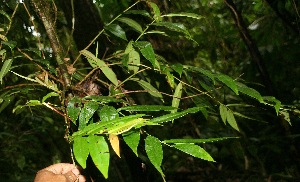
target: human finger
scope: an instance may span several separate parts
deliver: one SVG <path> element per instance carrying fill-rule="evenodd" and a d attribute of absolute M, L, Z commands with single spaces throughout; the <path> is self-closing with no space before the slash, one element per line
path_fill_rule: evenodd
<path fill-rule="evenodd" d="M 75 182 L 76 181 L 77 182 L 79 178 L 79 174 L 77 175 L 76 175 L 71 171 L 68 172 L 64 174 L 63 174 L 67 180 L 67 182 Z"/>

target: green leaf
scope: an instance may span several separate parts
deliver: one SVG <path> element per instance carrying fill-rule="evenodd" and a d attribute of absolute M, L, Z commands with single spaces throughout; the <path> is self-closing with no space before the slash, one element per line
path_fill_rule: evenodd
<path fill-rule="evenodd" d="M 143 122 L 147 120 L 140 120 L 143 115 L 144 117 L 144 114 L 135 114 L 137 115 L 132 115 L 121 117 L 114 119 L 109 122 L 99 122 L 90 124 L 81 130 L 78 131 L 73 133 L 72 137 L 70 137 L 70 140 L 78 136 L 92 135 L 95 134 L 102 134 L 106 133 L 107 135 L 108 131 L 109 131 L 122 128 L 122 126 L 131 127 L 131 128 L 137 125 L 137 121 Z M 110 134 L 116 134 L 114 133 L 110 132 L 112 133 Z M 117 133 L 120 134 L 122 133 Z"/>
<path fill-rule="evenodd" d="M 157 20 L 155 21 L 160 22 L 162 19 L 160 15 L 160 10 L 158 6 L 154 3 L 152 2 L 148 2 L 148 4 L 151 8 L 151 9 L 153 16 L 154 20 Z"/>
<path fill-rule="evenodd" d="M 151 17 L 149 13 L 145 10 L 128 10 L 130 11 L 126 11 L 125 14 L 134 14 L 141 15 L 147 17 Z"/>
<path fill-rule="evenodd" d="M 163 97 L 161 93 L 154 87 L 149 83 L 143 80 L 137 79 L 135 78 L 131 78 L 130 80 L 135 81 L 142 87 L 152 95 L 152 96 L 157 97 L 162 99 Z"/>
<path fill-rule="evenodd" d="M 186 114 L 195 113 L 199 111 L 200 111 L 201 107 L 192 107 L 194 108 L 190 108 L 180 112 L 172 113 L 168 114 L 158 117 L 154 118 L 149 121 L 151 123 L 161 123 L 166 122 L 182 117 L 186 115 Z"/>
<path fill-rule="evenodd" d="M 102 104 L 109 103 L 124 102 L 120 99 L 118 99 L 114 97 L 106 96 L 90 95 L 83 98 L 86 100 L 89 100 L 101 103 Z"/>
<path fill-rule="evenodd" d="M 88 138 L 86 137 L 77 137 L 74 139 L 73 148 L 73 152 L 75 157 L 77 161 L 84 170 L 86 167 L 86 161 L 89 154 L 89 147 Z"/>
<path fill-rule="evenodd" d="M 239 131 L 239 129 L 236 121 L 232 111 L 230 110 L 227 111 L 227 115 L 226 118 L 227 116 L 227 121 L 230 125 L 231 127 L 238 131 Z"/>
<path fill-rule="evenodd" d="M 263 98 L 264 102 L 265 102 L 269 104 L 273 105 L 273 107 L 274 107 L 277 114 L 277 115 L 279 114 L 279 110 L 281 106 L 281 102 L 274 97 L 272 96 L 264 96 Z"/>
<path fill-rule="evenodd" d="M 134 50 L 132 43 L 134 42 L 130 41 L 127 46 L 125 50 L 125 54 L 128 54 L 128 70 L 133 71 L 135 73 L 137 73 L 139 69 L 140 61 L 140 56 L 138 52 Z"/>
<path fill-rule="evenodd" d="M 172 31 L 173 31 L 177 32 L 182 33 L 187 36 L 190 37 L 191 37 L 191 36 L 187 29 L 184 25 L 180 23 L 164 22 L 160 22 L 156 23 L 152 24 L 152 25 L 165 27 L 166 28 Z"/>
<path fill-rule="evenodd" d="M 112 134 L 117 135 L 124 133 L 128 131 L 134 127 L 136 126 L 141 127 L 145 125 L 146 125 L 146 121 L 148 121 L 147 119 L 141 118 L 137 118 L 132 120 L 131 120 L 127 122 L 119 122 L 113 126 L 108 128 L 107 131 L 108 134 Z"/>
<path fill-rule="evenodd" d="M 220 74 L 215 76 L 217 77 L 215 78 L 217 78 L 222 82 L 234 92 L 234 93 L 238 95 L 238 89 L 237 85 L 236 85 L 234 80 L 230 77 L 226 75 Z"/>
<path fill-rule="evenodd" d="M 178 63 L 174 64 L 173 65 L 172 63 L 171 68 L 175 71 L 181 76 L 183 71 L 183 65 Z"/>
<path fill-rule="evenodd" d="M 88 122 L 92 117 L 97 110 L 99 106 L 97 102 L 94 102 L 93 101 L 89 102 L 85 103 L 85 104 L 80 113 L 79 118 L 79 128 L 80 130 L 84 128 Z"/>
<path fill-rule="evenodd" d="M 211 71 L 202 69 L 203 68 L 199 68 L 197 67 L 184 65 L 184 67 L 183 65 L 184 69 L 187 69 L 193 71 L 198 72 L 206 76 L 212 80 L 213 82 L 214 83 L 215 83 L 215 79 L 214 81 L 215 76 Z"/>
<path fill-rule="evenodd" d="M 219 109 L 221 118 L 225 125 L 226 125 L 227 115 L 228 110 L 226 106 L 222 104 L 220 104 Z"/>
<path fill-rule="evenodd" d="M 13 60 L 14 59 L 8 59 L 7 61 L 6 59 L 1 69 L 0 74 L 0 81 L 2 85 L 3 82 L 3 77 L 7 74 L 11 67 Z"/>
<path fill-rule="evenodd" d="M 8 41 L 7 37 L 4 35 L 0 34 L 0 40 L 1 38 L 4 42 Z M 1 42 L 2 44 L 2 41 Z"/>
<path fill-rule="evenodd" d="M 139 41 L 134 43 L 134 46 L 138 48 L 144 57 L 152 64 L 154 68 L 160 69 L 160 66 L 157 60 L 156 59 L 154 51 L 150 42 L 144 41 Z"/>
<path fill-rule="evenodd" d="M 187 143 L 191 144 L 198 143 L 210 143 L 217 142 L 229 139 L 238 138 L 240 137 L 223 137 L 221 138 L 216 138 L 200 139 L 176 139 L 164 140 L 163 143 L 171 143 L 182 144 Z"/>
<path fill-rule="evenodd" d="M 119 117 L 117 110 L 113 107 L 112 106 L 104 105 L 102 109 L 100 110 L 99 114 L 101 122 L 105 122 L 110 121 Z"/>
<path fill-rule="evenodd" d="M 95 165 L 98 169 L 103 175 L 106 179 L 108 178 L 108 174 L 110 157 L 109 148 L 107 143 L 104 137 L 102 136 L 91 135 L 88 137 L 89 145 L 89 151 L 92 159 Z"/>
<path fill-rule="evenodd" d="M 183 13 L 172 13 L 161 16 L 164 17 L 187 17 L 197 19 L 202 19 L 203 17 L 197 14 L 191 13 L 181 12 Z"/>
<path fill-rule="evenodd" d="M 163 157 L 163 153 L 162 146 L 160 140 L 155 137 L 148 135 L 146 139 L 145 140 L 145 149 L 148 157 L 150 161 L 154 166 L 161 174 L 163 177 L 164 175 L 162 171 L 161 166 L 161 165 Z"/>
<path fill-rule="evenodd" d="M 214 159 L 210 156 L 211 155 L 204 150 L 204 149 L 197 145 L 191 144 L 175 144 L 174 147 L 188 154 L 201 159 L 209 161 L 213 161 L 214 163 Z"/>
<path fill-rule="evenodd" d="M 90 52 L 86 50 L 83 50 L 79 52 L 84 55 L 88 60 L 90 64 L 93 68 L 98 67 L 99 67 L 104 74 L 113 84 L 117 86 L 118 84 L 118 80 L 116 75 L 105 63 L 105 62 L 99 59 L 94 55 Z"/>
<path fill-rule="evenodd" d="M 7 45 L 11 50 L 16 47 L 17 43 L 16 41 L 3 41 L 1 42 L 3 45 Z"/>
<path fill-rule="evenodd" d="M 122 135 L 125 142 L 131 149 L 136 155 L 137 157 L 138 155 L 137 148 L 139 144 L 140 138 L 140 132 L 138 131 L 133 131 L 135 132 L 131 132 L 127 134 L 127 133 Z"/>
<path fill-rule="evenodd" d="M 177 86 L 174 93 L 172 101 L 172 107 L 178 108 L 179 106 L 180 101 L 182 93 L 182 83 L 180 82 Z M 173 110 L 170 112 L 173 113 L 177 112 L 177 109 Z"/>
<path fill-rule="evenodd" d="M 45 102 L 48 98 L 53 97 L 58 97 L 59 95 L 59 94 L 55 92 L 51 92 L 49 93 L 45 96 L 42 98 L 42 102 Z"/>
<path fill-rule="evenodd" d="M 73 123 L 76 125 L 76 121 L 80 113 L 82 105 L 81 103 L 81 99 L 78 97 L 74 97 L 68 102 L 67 111 L 68 115 Z"/>
<path fill-rule="evenodd" d="M 132 112 L 133 111 L 169 111 L 174 110 L 174 107 L 169 106 L 157 105 L 133 105 L 135 106 L 130 106 L 119 108 L 118 111 L 119 111 L 123 110 Z"/>
<path fill-rule="evenodd" d="M 262 103 L 263 101 L 263 99 L 260 93 L 257 91 L 241 83 L 237 82 L 236 83 L 238 87 L 239 92 L 241 92 L 253 98 L 258 100 L 258 101 Z"/>
<path fill-rule="evenodd" d="M 127 41 L 126 34 L 124 30 L 119 25 L 115 24 L 112 24 L 108 25 L 104 27 L 106 31 L 107 30 L 108 31 L 117 37 L 118 37 L 126 41 Z"/>
<path fill-rule="evenodd" d="M 9 15 L 9 13 L 8 15 L 5 11 L 1 10 L 0 9 L 0 14 L 4 15 L 10 22 L 11 20 L 11 19 Z"/>
<path fill-rule="evenodd" d="M 143 30 L 140 24 L 135 21 L 135 20 L 125 17 L 121 17 L 117 19 L 119 21 L 126 24 L 138 32 L 141 33 L 143 32 Z"/>

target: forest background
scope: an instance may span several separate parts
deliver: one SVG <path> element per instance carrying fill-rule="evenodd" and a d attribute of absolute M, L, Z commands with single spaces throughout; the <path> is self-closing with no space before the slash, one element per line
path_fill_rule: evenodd
<path fill-rule="evenodd" d="M 73 162 L 83 167 L 86 176 L 92 181 L 293 181 L 300 180 L 299 127 L 300 79 L 300 2 L 293 0 L 254 0 L 250 1 L 232 0 L 170 0 L 137 1 L 133 0 L 90 0 L 72 1 L 41 0 L 21 1 L 1 0 L 0 7 L 0 82 L 0 157 L 0 181 L 32 181 L 37 171 L 49 165 L 60 162 Z"/>

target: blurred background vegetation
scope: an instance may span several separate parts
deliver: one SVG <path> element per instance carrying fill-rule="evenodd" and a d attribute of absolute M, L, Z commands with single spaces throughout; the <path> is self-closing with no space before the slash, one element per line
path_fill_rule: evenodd
<path fill-rule="evenodd" d="M 163 167 L 168 181 L 300 181 L 300 142 L 299 138 L 300 70 L 300 2 L 295 0 L 253 0 L 249 1 L 235 0 L 178 0 L 174 1 L 162 0 L 153 0 L 159 7 L 162 14 L 187 12 L 198 14 L 202 19 L 193 19 L 178 17 L 168 17 L 169 21 L 184 23 L 195 41 L 189 40 L 175 34 L 171 36 L 146 35 L 146 39 L 151 42 L 155 51 L 171 64 L 190 64 L 217 73 L 222 73 L 241 80 L 265 95 L 271 95 L 280 100 L 285 109 L 277 116 L 274 110 L 242 96 L 238 97 L 227 89 L 215 90 L 214 97 L 233 108 L 235 112 L 243 114 L 236 118 L 241 131 L 239 133 L 224 125 L 219 116 L 217 107 L 206 98 L 198 98 L 182 103 L 188 106 L 191 102 L 211 105 L 211 110 L 205 118 L 202 114 L 192 115 L 169 127 L 157 128 L 153 129 L 157 136 L 172 138 L 176 136 L 190 138 L 205 138 L 229 136 L 236 136 L 240 138 L 212 144 L 202 145 L 217 162 L 212 163 L 197 159 L 171 149 L 165 148 Z M 15 107 L 32 99 L 40 99 L 47 93 L 45 89 L 38 86 L 25 84 L 16 75 L 8 73 L 1 84 L 0 127 L 0 181 L 33 181 L 36 171 L 50 164 L 60 162 L 71 162 L 69 144 L 64 140 L 65 128 L 63 118 L 51 110 L 40 107 L 31 107 L 12 113 Z M 53 1 L 48 2 L 56 4 L 57 32 L 62 42 L 74 42 L 73 50 L 82 50 L 109 21 L 135 2 L 134 0 L 85 0 L 73 2 L 76 21 L 73 37 L 70 37 L 72 28 L 72 1 Z M 14 40 L 17 47 L 41 58 L 35 61 L 55 74 L 56 71 L 51 52 L 48 48 L 50 44 L 44 29 L 34 10 L 31 1 L 12 1 L 2 0 L 0 4 L 0 28 L 6 30 L 9 17 L 14 17 L 6 36 L 10 40 Z M 109 181 L 160 181 L 157 173 L 148 163 L 143 163 L 143 168 L 135 161 L 122 161 L 116 158 L 113 162 Z M 19 59 L 13 63 L 14 71 L 27 75 L 34 73 L 38 68 L 16 50 L 10 52 Z M 110 55 L 128 43 L 124 41 L 99 37 L 99 55 Z M 136 95 L 142 104 L 149 104 L 149 100 L 145 99 L 143 95 Z M 129 40 L 137 34 L 130 29 L 126 31 Z M 140 23 L 145 22 L 145 17 L 138 16 L 134 19 Z M 135 9 L 140 10 L 147 8 L 140 3 Z M 2 48 L 10 49 L 14 45 L 2 44 Z M 197 79 L 197 75 L 190 74 L 187 78 Z M 42 54 L 35 49 L 42 44 Z M 153 74 L 153 80 L 160 79 L 159 75 Z M 70 58 L 74 60 L 77 56 L 71 52 Z M 32 36 L 38 32 L 40 36 Z M 91 50 L 97 49 L 95 44 Z"/>

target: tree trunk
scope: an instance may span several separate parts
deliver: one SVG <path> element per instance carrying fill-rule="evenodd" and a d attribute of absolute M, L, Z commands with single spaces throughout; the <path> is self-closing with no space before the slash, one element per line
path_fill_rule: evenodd
<path fill-rule="evenodd" d="M 267 93 L 270 95 L 275 95 L 275 92 L 273 88 L 272 83 L 267 70 L 257 46 L 249 33 L 245 24 L 243 18 L 241 14 L 237 9 L 235 5 L 232 0 L 224 0 L 225 4 L 227 5 L 231 12 L 236 25 L 243 40 L 247 47 L 254 63 L 256 64 L 261 77 L 266 88 Z"/>

